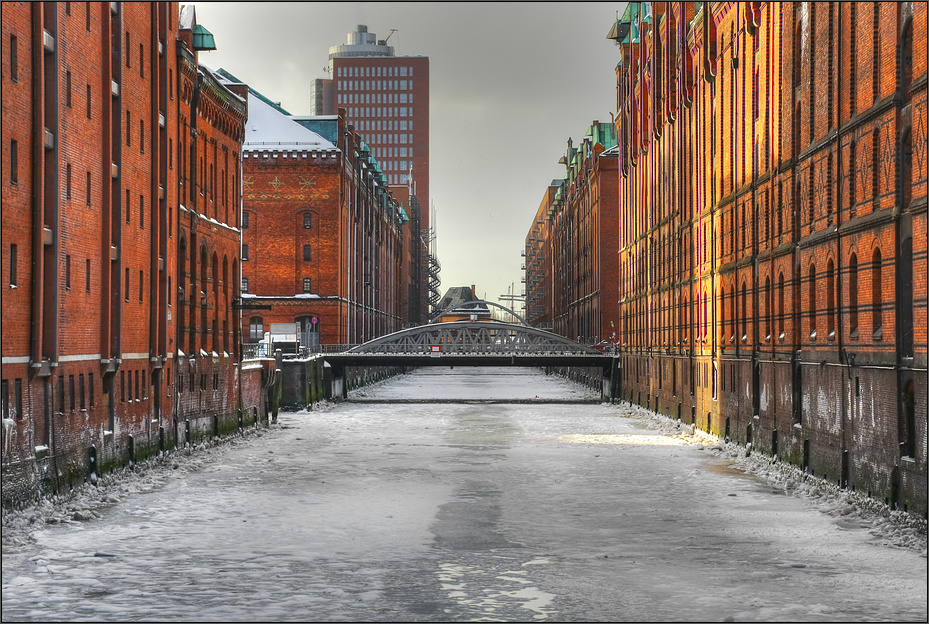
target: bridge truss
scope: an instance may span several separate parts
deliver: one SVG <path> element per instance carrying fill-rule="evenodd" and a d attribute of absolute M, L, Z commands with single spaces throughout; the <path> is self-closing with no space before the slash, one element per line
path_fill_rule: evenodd
<path fill-rule="evenodd" d="M 353 348 L 346 352 L 359 354 L 422 355 L 436 354 L 451 355 L 602 355 L 594 349 L 548 331 L 529 326 L 490 320 L 480 321 L 456 321 L 423 325 L 389 334 Z"/>

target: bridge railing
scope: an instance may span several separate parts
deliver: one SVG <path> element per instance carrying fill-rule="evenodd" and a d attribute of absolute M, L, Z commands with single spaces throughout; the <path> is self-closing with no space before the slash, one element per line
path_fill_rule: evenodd
<path fill-rule="evenodd" d="M 354 351 L 359 355 L 416 355 L 420 356 L 435 355 L 497 355 L 501 356 L 514 355 L 569 355 L 590 354 L 588 349 L 575 349 L 565 345 L 555 344 L 540 344 L 516 342 L 500 343 L 450 343 L 438 341 L 434 344 L 410 343 L 388 343 L 367 348 L 363 351 Z M 318 344 L 301 347 L 297 353 L 284 354 L 284 359 L 297 359 L 310 357 L 314 355 L 336 354 L 348 352 L 361 345 L 355 344 Z M 245 343 L 243 347 L 243 360 L 254 360 L 263 357 L 274 357 L 262 351 L 260 343 Z M 433 346 L 439 347 L 437 352 L 433 350 Z M 605 350 L 600 353 L 610 353 Z"/>
<path fill-rule="evenodd" d="M 315 344 L 317 345 L 305 346 L 300 347 L 297 353 L 287 353 L 283 354 L 284 359 L 297 359 L 310 357 L 317 354 L 338 353 L 344 352 L 358 345 L 354 344 Z M 244 343 L 242 346 L 243 360 L 253 360 L 265 357 L 274 357 L 274 353 L 265 353 L 261 343 Z"/>
<path fill-rule="evenodd" d="M 410 344 L 400 344 L 378 345 L 369 349 L 356 352 L 360 355 L 368 354 L 377 355 L 387 354 L 392 355 L 496 355 L 500 356 L 515 355 L 569 355 L 590 354 L 590 350 L 572 349 L 549 345 L 515 344 L 503 345 L 481 344 L 450 344 L 436 343 L 437 351 L 433 351 L 432 345 Z"/>
<path fill-rule="evenodd" d="M 243 361 L 254 360 L 259 359 L 259 348 L 258 350 L 259 344 L 257 343 L 246 343 L 242 345 L 242 357 Z"/>

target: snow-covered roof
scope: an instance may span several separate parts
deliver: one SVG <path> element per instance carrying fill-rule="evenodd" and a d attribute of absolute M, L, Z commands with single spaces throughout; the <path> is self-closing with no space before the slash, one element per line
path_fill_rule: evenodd
<path fill-rule="evenodd" d="M 331 142 L 309 129 L 296 122 L 290 117 L 281 113 L 250 92 L 248 98 L 248 119 L 246 123 L 246 134 L 243 148 L 244 152 L 267 151 L 337 151 L 337 147 Z"/>
<path fill-rule="evenodd" d="M 195 11 L 195 5 L 184 5 L 180 7 L 179 24 L 179 30 L 191 30 L 196 22 Z"/>
<path fill-rule="evenodd" d="M 208 74 L 220 84 L 225 87 L 230 97 L 234 97 L 238 101 L 245 103 L 244 99 L 235 93 L 230 87 L 232 85 L 242 84 L 232 79 L 221 70 L 217 71 L 201 63 L 199 66 L 199 70 L 204 73 Z"/>

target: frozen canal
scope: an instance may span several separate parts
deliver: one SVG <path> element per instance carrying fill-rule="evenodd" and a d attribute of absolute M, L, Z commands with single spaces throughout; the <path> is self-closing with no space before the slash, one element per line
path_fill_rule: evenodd
<path fill-rule="evenodd" d="M 281 425 L 258 437 L 182 460 L 180 469 L 154 468 L 135 485 L 110 485 L 110 501 L 89 521 L 33 525 L 32 541 L 3 551 L 2 620 L 425 621 L 796 621 L 927 620 L 926 551 L 894 547 L 873 536 L 860 516 L 829 515 L 808 499 L 783 494 L 761 478 L 734 471 L 717 452 L 623 416 L 636 410 L 612 404 L 354 402 L 280 416 Z M 574 385 L 533 371 L 509 369 L 426 369 L 360 392 L 358 399 L 446 398 L 451 399 L 590 398 Z"/>

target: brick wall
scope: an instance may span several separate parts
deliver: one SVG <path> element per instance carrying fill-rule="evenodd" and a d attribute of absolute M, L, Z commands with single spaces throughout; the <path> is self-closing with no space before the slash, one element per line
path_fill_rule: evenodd
<path fill-rule="evenodd" d="M 404 266 L 409 266 L 410 249 L 403 244 L 405 227 L 398 215 L 399 205 L 385 189 L 383 177 L 376 186 L 366 172 L 372 170 L 359 136 L 340 116 L 339 149 L 319 152 L 271 152 L 252 150 L 243 161 L 244 209 L 250 221 L 243 231 L 243 244 L 248 246 L 248 259 L 242 262 L 242 277 L 248 279 L 248 302 L 272 309 L 250 312 L 242 317 L 243 332 L 247 333 L 253 321 L 269 331 L 271 323 L 291 323 L 300 318 L 318 318 L 314 329 L 321 344 L 355 344 L 398 330 L 407 296 L 404 286 Z"/>
<path fill-rule="evenodd" d="M 189 148 L 178 139 L 190 134 L 190 100 L 190 74 L 196 69 L 196 55 L 177 43 L 179 23 L 177 3 L 12 3 L 3 10 L 3 199 L 3 307 L 5 338 L 3 342 L 3 465 L 4 503 L 23 502 L 44 490 L 57 490 L 174 445 L 178 418 L 236 420 L 240 407 L 236 341 L 238 321 L 231 308 L 239 248 L 237 172 L 246 108 L 229 104 L 229 95 L 208 79 L 197 116 L 207 176 L 193 174 Z M 217 353 L 195 362 L 183 357 L 181 374 L 203 375 L 210 390 L 195 402 L 178 394 L 176 325 L 189 302 L 184 330 L 196 338 L 189 343 Z M 195 231 L 208 253 L 207 262 L 177 263 L 178 239 L 190 240 Z M 206 296 L 201 300 L 183 302 L 175 295 L 187 280 Z M 179 48 L 186 53 L 187 83 L 178 58 Z M 17 141 L 16 167 L 12 167 L 12 141 Z M 34 125 L 48 130 L 32 136 Z"/>
<path fill-rule="evenodd" d="M 926 8 L 924 3 L 830 4 L 712 3 L 692 21 L 687 3 L 654 3 L 656 29 L 644 24 L 640 43 L 623 43 L 617 79 L 617 132 L 620 137 L 620 224 L 617 241 L 624 397 L 695 419 L 695 425 L 757 446 L 838 482 L 925 513 L 926 506 L 926 95 Z M 675 363 L 682 382 L 665 385 L 663 361 Z M 861 404 L 857 397 L 863 383 L 882 396 Z M 678 106 L 670 124 L 662 91 Z M 672 79 L 646 89 L 648 81 L 667 74 Z M 669 59 L 668 50 L 686 51 Z"/>

